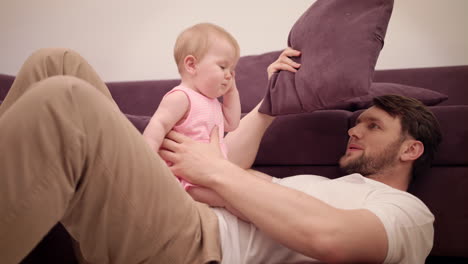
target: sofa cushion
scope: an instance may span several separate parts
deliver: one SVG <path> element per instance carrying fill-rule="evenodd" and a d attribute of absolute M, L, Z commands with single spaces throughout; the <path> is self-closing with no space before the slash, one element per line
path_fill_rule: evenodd
<path fill-rule="evenodd" d="M 442 134 L 442 141 L 440 145 L 439 150 L 434 159 L 433 165 L 439 165 L 464 166 L 468 166 L 468 157 L 467 153 L 468 145 L 468 123 L 465 121 L 468 120 L 468 105 L 462 105 L 458 106 L 434 106 L 430 108 L 439 121 Z"/>
<path fill-rule="evenodd" d="M 302 64 L 297 73 L 282 71 L 272 76 L 269 83 L 269 88 L 259 112 L 273 115 L 291 114 L 312 111 L 325 108 L 345 100 L 366 94 L 369 88 L 377 59 L 382 47 L 388 23 L 393 7 L 393 0 L 365 0 L 359 1 L 337 0 L 317 0 L 297 21 L 290 31 L 288 42 L 288 46 L 301 51 L 301 55 L 296 61 Z"/>
<path fill-rule="evenodd" d="M 422 200 L 429 208 L 435 217 L 434 228 L 434 245 L 430 255 L 443 256 L 449 256 L 468 257 L 468 230 L 467 226 L 468 216 L 468 207 L 463 205 L 468 198 L 467 190 L 468 188 L 468 166 L 434 166 L 424 175 L 415 178 L 412 182 L 408 191 Z M 439 262 L 425 262 L 428 263 L 449 263 L 453 264 L 460 263 L 467 263 L 468 259 L 451 261 L 446 259 Z"/>
<path fill-rule="evenodd" d="M 107 83 L 109 89 L 113 98 L 116 102 L 123 113 L 135 115 L 152 116 L 157 108 L 163 95 L 180 83 L 180 79 L 172 79 L 170 80 L 158 80 L 136 81 L 113 82 Z"/>
<path fill-rule="evenodd" d="M 267 67 L 278 58 L 282 51 L 274 51 L 258 55 L 242 56 L 239 61 L 236 67 L 236 74 L 235 78 L 241 101 L 241 109 L 242 113 L 246 113 L 252 110 L 263 98 L 267 89 L 268 82 Z"/>
<path fill-rule="evenodd" d="M 334 108 L 343 109 L 353 111 L 370 107 L 372 103 L 373 98 L 378 96 L 390 94 L 395 94 L 410 97 L 417 99 L 427 106 L 431 106 L 439 104 L 443 101 L 448 99 L 447 95 L 434 91 L 422 88 L 407 85 L 392 83 L 372 83 L 369 93 L 363 96 L 353 98 L 332 107 Z"/>
<path fill-rule="evenodd" d="M 308 165 L 337 165 L 340 157 L 344 154 L 348 138 L 347 132 L 349 125 L 349 118 L 353 112 L 341 110 L 322 110 L 311 113 L 290 115 L 278 117 L 268 129 L 263 137 L 255 163 L 256 166 L 274 165 L 278 166 L 293 165 L 297 165 L 301 166 Z"/>
<path fill-rule="evenodd" d="M 0 100 L 3 100 L 8 92 L 8 91 L 10 88 L 15 79 L 15 76 L 10 75 L 0 74 Z"/>
<path fill-rule="evenodd" d="M 125 115 L 132 124 L 137 128 L 140 133 L 143 133 L 144 130 L 148 124 L 151 118 L 151 116 L 133 115 L 129 114 L 125 114 Z"/>
<path fill-rule="evenodd" d="M 388 82 L 406 84 L 436 91 L 448 95 L 448 100 L 442 102 L 441 105 L 468 105 L 468 93 L 465 88 L 468 84 L 468 65 L 462 65 L 460 66 L 444 66 L 419 68 L 403 69 L 379 70 L 375 71 L 373 82 Z"/>

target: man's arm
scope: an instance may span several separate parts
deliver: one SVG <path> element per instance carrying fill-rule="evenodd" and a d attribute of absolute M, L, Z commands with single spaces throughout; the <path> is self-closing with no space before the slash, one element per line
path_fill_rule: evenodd
<path fill-rule="evenodd" d="M 259 103 L 253 110 L 243 117 L 238 128 L 234 131 L 227 134 L 225 138 L 225 143 L 228 149 L 228 159 L 242 168 L 247 169 L 251 167 L 256 157 L 261 140 L 265 132 L 274 120 L 276 117 L 268 116 L 257 111 L 261 103 Z"/>
<path fill-rule="evenodd" d="M 219 195 L 214 191 L 208 188 L 197 186 L 193 186 L 187 190 L 187 191 L 195 201 L 201 202 L 213 207 L 223 207 L 231 213 L 241 219 L 247 222 L 250 222 L 246 216 L 242 214 L 236 209 L 227 202 Z M 272 181 L 272 177 L 268 175 L 261 172 L 250 169 L 246 170 L 253 175 L 262 179 L 266 181 Z"/>
<path fill-rule="evenodd" d="M 236 208 L 256 226 L 275 240 L 292 249 L 305 255 L 330 263 L 350 262 L 355 263 L 380 263 L 385 259 L 388 247 L 386 233 L 382 223 L 374 214 L 367 210 L 344 210 L 333 207 L 305 193 L 252 177 L 233 164 L 223 162 L 218 173 L 214 174 L 206 184 L 218 193 L 229 203 Z"/>
<path fill-rule="evenodd" d="M 241 120 L 238 128 L 234 131 L 229 133 L 225 138 L 225 142 L 229 150 L 228 155 L 228 159 L 242 168 L 246 169 L 251 167 L 256 157 L 261 140 L 265 132 L 274 120 L 276 118 L 257 112 L 262 102 L 261 102 Z M 296 72 L 300 65 L 288 57 L 300 56 L 301 52 L 290 48 L 286 48 L 280 55 L 277 60 L 270 64 L 267 69 L 268 79 L 270 78 L 272 74 L 281 70 Z"/>
<path fill-rule="evenodd" d="M 224 208 L 237 217 L 247 222 L 250 222 L 247 217 L 246 217 L 228 203 L 222 199 L 220 195 L 208 188 L 196 186 L 186 190 L 194 200 L 207 204 L 212 207 L 220 207 Z"/>
<path fill-rule="evenodd" d="M 335 208 L 313 197 L 299 191 L 281 186 L 252 176 L 249 172 L 222 158 L 218 145 L 217 134 L 212 132 L 212 142 L 208 144 L 198 143 L 178 133 L 170 132 L 162 143 L 166 150 L 159 152 L 163 158 L 174 163 L 171 169 L 175 174 L 180 175 L 196 184 L 210 188 L 220 195 L 227 202 L 243 214 L 256 226 L 275 240 L 296 251 L 322 261 L 335 263 L 339 262 L 378 263 L 383 261 L 386 255 L 388 246 L 385 229 L 379 219 L 374 214 L 367 210 L 345 210 Z"/>

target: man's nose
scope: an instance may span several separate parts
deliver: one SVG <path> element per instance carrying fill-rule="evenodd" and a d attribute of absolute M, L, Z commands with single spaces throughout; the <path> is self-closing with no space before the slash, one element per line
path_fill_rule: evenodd
<path fill-rule="evenodd" d="M 352 127 L 348 130 L 348 133 L 349 137 L 361 138 L 362 136 L 362 132 L 361 130 L 363 129 L 360 129 L 359 125 L 356 125 Z"/>

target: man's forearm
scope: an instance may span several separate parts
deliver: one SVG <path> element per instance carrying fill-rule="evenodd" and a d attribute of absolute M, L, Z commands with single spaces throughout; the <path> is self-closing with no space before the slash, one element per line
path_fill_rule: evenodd
<path fill-rule="evenodd" d="M 298 191 L 294 190 L 269 182 L 257 177 L 253 177 L 250 173 L 238 168 L 233 164 L 226 164 L 224 171 L 230 175 L 223 175 L 220 177 L 216 177 L 210 187 L 218 193 L 229 203 L 249 218 L 251 222 L 274 239 L 287 246 L 295 250 L 308 255 L 320 256 L 321 252 L 313 252 L 313 245 L 316 243 L 315 238 L 321 237 L 321 232 L 327 229 L 328 218 L 334 216 L 333 208 L 316 199 Z"/>
<path fill-rule="evenodd" d="M 273 177 L 265 173 L 255 170 L 251 169 L 247 169 L 246 171 L 255 176 L 266 181 L 271 182 Z"/>
<path fill-rule="evenodd" d="M 196 186 L 191 188 L 187 191 L 192 197 L 195 201 L 201 202 L 213 207 L 222 207 L 226 208 L 229 212 L 245 221 L 250 222 L 247 217 L 243 215 L 229 203 L 223 199 L 220 195 L 213 190 L 206 188 Z M 266 174 L 252 169 L 246 170 L 253 176 L 261 179 L 267 181 L 271 182 L 273 177 Z"/>
<path fill-rule="evenodd" d="M 258 112 L 259 104 L 248 114 L 240 121 L 240 125 L 235 131 L 228 133 L 225 139 L 225 142 L 228 148 L 228 159 L 242 168 L 247 169 L 251 167 L 256 157 L 261 140 L 265 132 L 274 120 L 275 118 Z"/>

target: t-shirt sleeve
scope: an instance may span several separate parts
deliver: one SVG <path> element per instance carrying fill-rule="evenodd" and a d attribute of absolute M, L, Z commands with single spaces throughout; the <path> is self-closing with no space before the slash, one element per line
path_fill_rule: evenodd
<path fill-rule="evenodd" d="M 279 183 L 281 179 L 282 178 L 276 178 L 278 177 L 271 176 L 272 178 L 271 179 L 272 183 L 274 183 L 279 184 Z"/>
<path fill-rule="evenodd" d="M 382 222 L 386 231 L 388 242 L 388 252 L 384 263 L 402 263 L 400 264 L 424 263 L 433 246 L 434 232 L 433 224 L 434 220 L 434 216 L 423 202 L 416 197 L 408 193 L 392 189 L 390 190 L 380 190 L 375 192 L 369 196 L 364 207 L 374 213 Z"/>

